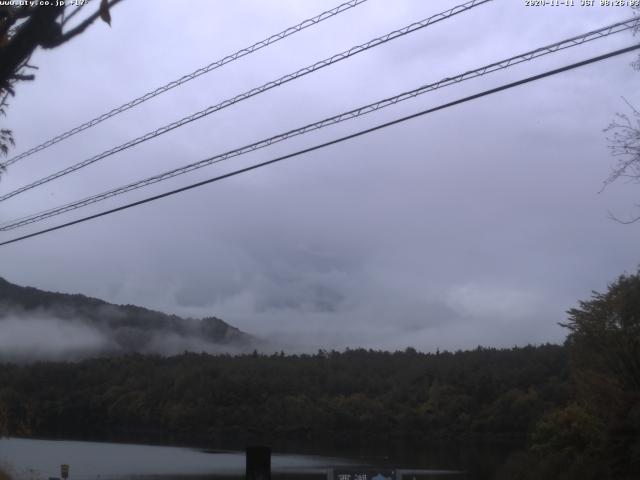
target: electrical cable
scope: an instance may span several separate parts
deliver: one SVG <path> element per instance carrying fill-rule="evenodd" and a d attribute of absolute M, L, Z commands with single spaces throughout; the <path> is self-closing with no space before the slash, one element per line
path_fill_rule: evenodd
<path fill-rule="evenodd" d="M 152 139 L 242 101 L 338 62 L 423 28 L 494 0 L 470 0 L 470 1 L 407 26 L 371 40 L 363 44 L 359 45 L 286 75 L 200 111 L 108 150 L 7 193 L 0 196 L 0 202 L 83 168 L 103 159 L 144 142 Z"/>
<path fill-rule="evenodd" d="M 91 220 L 97 218 L 157 200 L 250 171 L 278 162 L 352 139 L 413 119 L 441 110 L 502 91 L 535 81 L 567 71 L 640 49 L 640 44 L 617 50 L 595 57 L 513 82 L 431 108 L 348 135 L 282 156 L 228 173 L 141 200 L 72 221 L 9 240 L 0 243 L 3 246 Z"/>
<path fill-rule="evenodd" d="M 250 144 L 180 167 L 79 200 L 60 206 L 6 222 L 0 225 L 0 231 L 7 231 L 57 215 L 64 213 L 171 178 L 257 150 L 305 133 L 358 117 L 415 97 L 428 92 L 516 65 L 552 53 L 626 30 L 636 28 L 640 19 L 634 17 L 581 35 L 576 36 L 475 69 L 422 86 L 416 89 L 363 106 Z"/>
<path fill-rule="evenodd" d="M 369 0 L 350 0 L 330 10 L 325 11 L 311 18 L 305 20 L 280 32 L 209 64 L 149 92 L 65 132 L 58 135 L 4 162 L 2 166 L 6 167 L 37 152 L 45 149 L 61 141 L 98 124 L 114 116 L 132 108 L 204 74 L 208 73 L 229 63 L 264 48 L 298 32 L 357 6 Z"/>

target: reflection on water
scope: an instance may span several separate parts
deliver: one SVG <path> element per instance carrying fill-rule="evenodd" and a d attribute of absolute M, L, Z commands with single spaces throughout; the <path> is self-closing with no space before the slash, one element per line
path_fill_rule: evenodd
<path fill-rule="evenodd" d="M 70 480 L 79 480 L 141 477 L 146 476 L 162 476 L 163 480 L 187 477 L 236 477 L 244 475 L 245 463 L 245 452 L 195 449 L 191 448 L 57 440 L 42 440 L 6 438 L 0 440 L 0 464 L 8 466 L 18 479 L 24 478 L 36 480 L 60 476 L 60 464 L 70 464 Z M 285 455 L 274 453 L 272 457 L 272 468 L 275 478 L 325 478 L 329 469 L 335 467 L 355 467 L 359 465 L 378 466 L 376 462 L 326 456 L 302 455 Z M 404 478 L 429 478 L 440 472 L 424 470 L 412 472 Z M 396 465 L 395 468 L 406 468 L 410 466 Z"/>
<path fill-rule="evenodd" d="M 245 461 L 244 452 L 212 452 L 187 448 L 90 442 L 39 440 L 9 438 L 0 440 L 0 461 L 10 464 L 14 471 L 21 473 L 29 472 L 43 478 L 60 475 L 60 464 L 65 463 L 71 466 L 71 479 L 140 475 L 177 475 L 181 474 L 198 475 L 216 474 L 223 475 L 244 475 Z M 349 463 L 344 460 L 318 457 L 274 454 L 272 458 L 273 471 L 302 471 L 326 468 L 331 464 L 343 465 Z"/>

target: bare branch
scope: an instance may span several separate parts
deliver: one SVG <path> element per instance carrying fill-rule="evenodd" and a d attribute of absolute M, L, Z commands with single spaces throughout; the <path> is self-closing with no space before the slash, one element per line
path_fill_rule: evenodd
<path fill-rule="evenodd" d="M 100 10 L 98 10 L 88 17 L 82 22 L 75 27 L 59 36 L 56 40 L 47 45 L 47 48 L 51 48 L 56 47 L 66 42 L 85 31 L 96 19 L 100 18 Z M 108 7 L 113 6 L 123 0 L 112 0 L 108 2 Z"/>
<path fill-rule="evenodd" d="M 17 82 L 35 80 L 35 75 L 28 71 L 38 69 L 29 63 L 31 55 L 37 47 L 48 48 L 57 47 L 83 32 L 98 18 L 102 18 L 105 22 L 110 23 L 109 8 L 122 0 L 101 0 L 98 10 L 73 28 L 63 34 L 63 26 L 68 24 L 82 9 L 86 2 L 72 9 L 63 2 L 23 2 L 22 6 L 12 6 L 3 1 L 0 10 L 0 115 L 6 115 L 9 97 L 15 95 L 14 87 Z M 0 155 L 7 154 L 9 147 L 14 144 L 12 132 L 6 129 L 0 129 Z"/>
<path fill-rule="evenodd" d="M 608 146 L 612 156 L 619 158 L 616 164 L 613 168 L 608 178 L 603 182 L 603 186 L 600 193 L 609 185 L 621 177 L 640 180 L 640 112 L 623 96 L 623 100 L 627 105 L 631 111 L 633 118 L 626 114 L 622 113 L 616 113 L 617 120 L 612 121 L 604 131 L 610 134 L 607 138 Z"/>
<path fill-rule="evenodd" d="M 626 220 L 623 220 L 613 214 L 612 212 L 608 211 L 608 213 L 607 217 L 612 220 L 616 221 L 618 223 L 626 225 L 632 224 L 640 220 L 640 216 L 634 217 L 630 219 Z"/>
<path fill-rule="evenodd" d="M 22 74 L 15 74 L 10 77 L 12 80 L 31 81 L 35 79 L 35 75 L 33 74 L 26 75 Z"/>
<path fill-rule="evenodd" d="M 61 25 L 63 26 L 71 20 L 82 8 L 88 4 L 88 2 L 79 5 L 68 15 L 61 21 Z"/>

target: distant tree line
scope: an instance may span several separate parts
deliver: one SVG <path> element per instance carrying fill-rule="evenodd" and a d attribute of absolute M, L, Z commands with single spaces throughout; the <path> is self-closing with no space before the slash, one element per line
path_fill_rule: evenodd
<path fill-rule="evenodd" d="M 20 366 L 5 363 L 0 369 L 0 427 L 5 434 L 26 436 L 47 434 L 74 435 L 95 432 L 165 433 L 203 438 L 217 434 L 245 432 L 306 438 L 322 435 L 419 435 L 433 438 L 471 436 L 523 437 L 541 416 L 570 400 L 566 351 L 562 346 L 546 345 L 503 350 L 481 348 L 465 352 L 419 353 L 412 349 L 393 353 L 368 350 L 321 351 L 314 355 L 248 355 L 236 356 L 187 353 L 172 357 L 136 355 L 89 360 L 78 363 L 40 363 Z"/>

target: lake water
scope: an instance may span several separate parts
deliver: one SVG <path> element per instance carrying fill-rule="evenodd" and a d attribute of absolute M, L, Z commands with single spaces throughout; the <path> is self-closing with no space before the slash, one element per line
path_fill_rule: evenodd
<path fill-rule="evenodd" d="M 0 438 L 0 466 L 11 471 L 16 479 L 46 480 L 50 477 L 60 477 L 60 464 L 70 464 L 70 480 L 93 480 L 124 479 L 161 476 L 163 480 L 188 477 L 211 477 L 238 478 L 245 474 L 245 456 L 243 451 L 214 451 L 196 448 L 61 440 L 45 440 L 10 438 Z M 406 470 L 405 479 L 422 478 L 470 479 L 477 477 L 450 470 L 446 471 L 429 468 L 420 468 L 420 462 L 373 456 L 352 458 L 337 456 L 324 456 L 293 454 L 282 454 L 274 451 L 272 458 L 273 478 L 326 478 L 330 468 L 393 468 Z"/>

